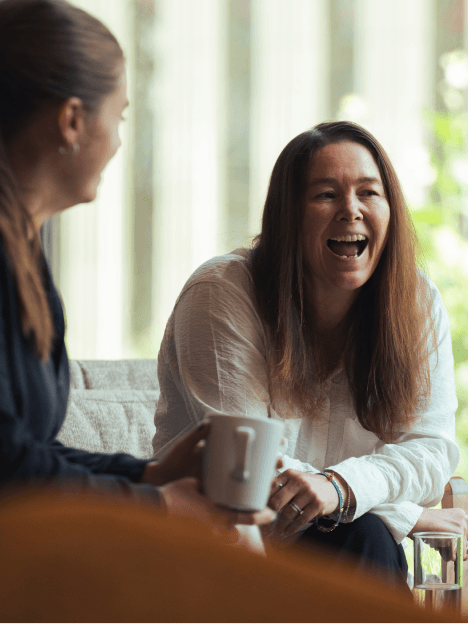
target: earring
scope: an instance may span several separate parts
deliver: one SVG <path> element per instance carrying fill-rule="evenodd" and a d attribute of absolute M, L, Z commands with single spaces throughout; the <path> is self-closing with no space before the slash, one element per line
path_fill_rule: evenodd
<path fill-rule="evenodd" d="M 80 146 L 78 143 L 74 143 L 71 147 L 72 149 L 71 154 L 74 155 L 78 154 L 80 150 Z M 67 148 L 63 146 L 59 146 L 58 150 L 61 155 L 66 155 L 64 154 L 70 153 Z"/>

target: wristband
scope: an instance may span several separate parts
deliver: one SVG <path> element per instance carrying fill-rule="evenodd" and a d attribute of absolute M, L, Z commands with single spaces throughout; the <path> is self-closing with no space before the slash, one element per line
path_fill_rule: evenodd
<path fill-rule="evenodd" d="M 319 530 L 323 532 L 331 532 L 337 527 L 341 520 L 343 512 L 343 495 L 340 487 L 336 481 L 333 473 L 328 472 L 324 471 L 317 474 L 325 476 L 332 484 L 335 488 L 337 492 L 339 500 L 339 514 L 337 519 L 335 523 L 330 527 L 326 527 L 320 524 L 315 517 L 313 521 L 317 528 Z"/>
<path fill-rule="evenodd" d="M 350 501 L 351 496 L 349 483 L 347 482 L 346 481 L 347 487 L 347 505 L 343 515 L 344 515 L 344 520 L 347 521 L 349 517 Z"/>

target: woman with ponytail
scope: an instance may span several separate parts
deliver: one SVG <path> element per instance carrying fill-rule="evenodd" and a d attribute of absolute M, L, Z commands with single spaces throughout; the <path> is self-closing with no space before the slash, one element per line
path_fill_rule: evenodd
<path fill-rule="evenodd" d="M 46 220 L 69 207 L 94 200 L 102 171 L 120 146 L 119 127 L 127 102 L 124 57 L 117 40 L 101 22 L 63 0 L 0 0 L 0 445 L 0 485 L 44 484 L 113 493 L 164 508 L 171 514 L 180 514 L 204 520 L 216 519 L 229 526 L 235 523 L 262 523 L 272 518 L 271 509 L 252 515 L 218 510 L 199 490 L 200 450 L 196 444 L 207 435 L 206 425 L 190 433 L 163 462 L 139 460 L 125 454 L 107 455 L 64 447 L 56 438 L 65 417 L 69 388 L 69 367 L 64 341 L 65 328 L 62 307 L 41 249 L 39 231 Z"/>

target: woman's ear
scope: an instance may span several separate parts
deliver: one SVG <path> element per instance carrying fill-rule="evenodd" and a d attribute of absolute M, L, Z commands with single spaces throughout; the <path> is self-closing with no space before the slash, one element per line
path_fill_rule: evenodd
<path fill-rule="evenodd" d="M 58 118 L 58 125 L 62 141 L 68 146 L 79 144 L 79 140 L 84 130 L 85 118 L 85 113 L 82 101 L 76 97 L 71 97 L 66 100 L 59 109 Z"/>

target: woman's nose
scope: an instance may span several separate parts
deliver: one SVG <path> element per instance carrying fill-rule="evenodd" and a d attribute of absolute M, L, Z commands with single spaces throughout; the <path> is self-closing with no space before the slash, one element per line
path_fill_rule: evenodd
<path fill-rule="evenodd" d="M 350 221 L 362 220 L 363 217 L 359 200 L 356 196 L 351 194 L 349 195 L 345 195 L 343 198 L 336 216 L 337 220 L 343 220 Z"/>

